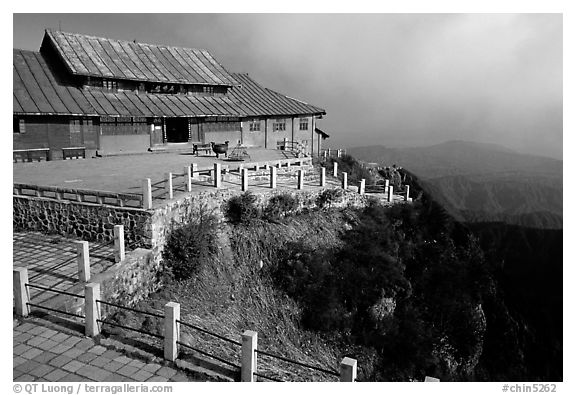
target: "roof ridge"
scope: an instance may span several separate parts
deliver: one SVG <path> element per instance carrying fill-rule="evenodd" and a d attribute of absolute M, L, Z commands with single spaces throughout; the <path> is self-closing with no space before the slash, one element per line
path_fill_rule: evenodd
<path fill-rule="evenodd" d="M 81 36 L 88 38 L 99 39 L 103 39 L 118 42 L 128 43 L 158 47 L 169 48 L 182 48 L 209 52 L 206 48 L 191 47 L 177 46 L 165 44 L 156 44 L 144 42 L 133 40 L 127 40 L 123 39 L 111 38 L 104 36 L 98 36 L 89 34 L 72 32 L 60 31 L 62 30 L 45 29 L 46 32 L 54 33 L 58 33 L 70 35 Z"/>

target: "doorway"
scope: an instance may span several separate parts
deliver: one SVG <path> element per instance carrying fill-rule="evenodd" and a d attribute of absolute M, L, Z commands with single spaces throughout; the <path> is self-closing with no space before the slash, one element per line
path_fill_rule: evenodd
<path fill-rule="evenodd" d="M 188 119 L 184 117 L 179 118 L 166 118 L 166 141 L 169 143 L 184 143 L 189 141 L 189 136 Z"/>

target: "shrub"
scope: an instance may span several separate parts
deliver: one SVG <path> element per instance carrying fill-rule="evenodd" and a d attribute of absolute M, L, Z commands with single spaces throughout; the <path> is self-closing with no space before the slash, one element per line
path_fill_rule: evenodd
<path fill-rule="evenodd" d="M 216 218 L 211 215 L 206 216 L 202 216 L 199 221 L 188 224 L 173 230 L 168 237 L 166 245 L 162 254 L 165 265 L 169 269 L 176 280 L 183 280 L 191 278 L 198 270 L 203 262 L 211 258 L 212 255 L 216 253 L 217 247 L 216 239 L 217 223 Z"/>
<path fill-rule="evenodd" d="M 271 197 L 264 211 L 265 217 L 270 220 L 276 220 L 290 214 L 298 209 L 299 204 L 299 200 L 297 196 L 294 196 L 288 193 L 281 193 Z"/>
<path fill-rule="evenodd" d="M 333 203 L 341 202 L 343 195 L 342 189 L 327 189 L 321 192 L 316 200 L 316 205 L 321 208 L 330 208 Z"/>
<path fill-rule="evenodd" d="M 224 209 L 224 213 L 228 221 L 234 224 L 238 224 L 242 223 L 246 224 L 261 216 L 260 210 L 257 206 L 257 197 L 249 191 L 247 191 L 240 195 L 230 198 L 225 204 Z"/>

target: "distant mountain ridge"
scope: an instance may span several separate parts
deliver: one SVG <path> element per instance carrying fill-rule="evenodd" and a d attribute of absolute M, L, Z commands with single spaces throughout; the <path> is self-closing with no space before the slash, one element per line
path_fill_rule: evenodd
<path fill-rule="evenodd" d="M 562 161 L 556 159 L 518 153 L 508 148 L 494 144 L 475 143 L 460 141 L 452 141 L 427 147 L 401 148 L 388 148 L 383 146 L 359 147 L 347 149 L 348 153 L 360 160 L 378 163 L 389 166 L 396 164 L 405 168 L 419 177 L 424 187 L 458 220 L 472 222 L 490 222 L 499 221 L 508 223 L 541 228 L 562 228 L 563 203 L 562 198 Z"/>

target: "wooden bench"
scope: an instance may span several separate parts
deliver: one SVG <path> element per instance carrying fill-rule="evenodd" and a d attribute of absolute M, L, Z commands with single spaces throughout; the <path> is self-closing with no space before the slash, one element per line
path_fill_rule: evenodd
<path fill-rule="evenodd" d="M 29 149 L 13 150 L 13 162 L 16 163 L 20 162 L 49 161 L 49 148 L 38 148 L 36 149 Z"/>
<path fill-rule="evenodd" d="M 62 148 L 63 160 L 72 159 L 81 159 L 79 158 L 85 159 L 86 157 L 86 148 L 84 147 L 64 147 L 66 148 Z"/>
<path fill-rule="evenodd" d="M 203 151 L 207 154 L 209 155 L 212 151 L 212 147 L 211 144 L 207 143 L 209 144 L 193 144 L 193 150 L 192 154 L 196 154 L 197 157 L 199 153 L 199 151 Z"/>

